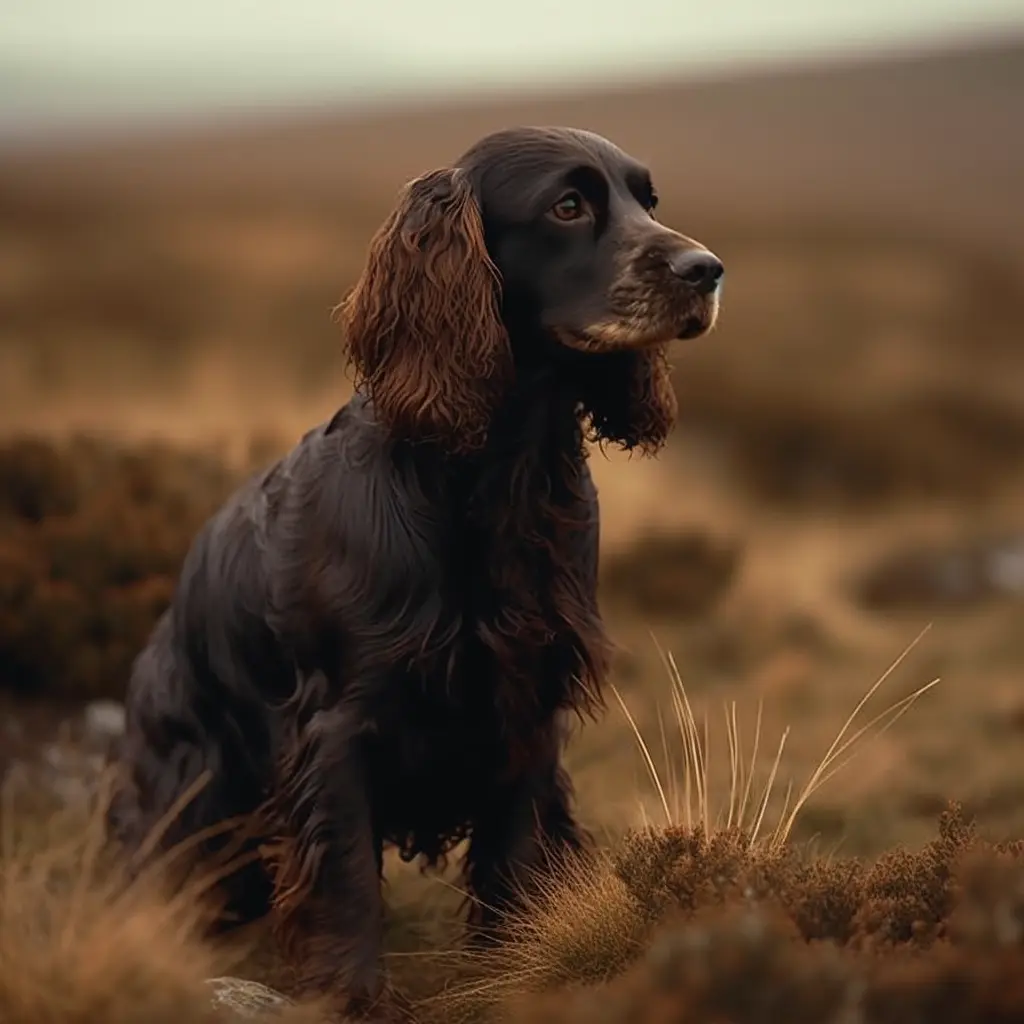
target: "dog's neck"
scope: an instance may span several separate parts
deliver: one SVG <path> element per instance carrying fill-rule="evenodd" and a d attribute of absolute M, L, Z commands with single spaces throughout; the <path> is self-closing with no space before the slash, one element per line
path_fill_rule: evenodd
<path fill-rule="evenodd" d="M 549 362 L 537 366 L 517 365 L 515 380 L 495 409 L 488 435 L 486 458 L 514 459 L 529 452 L 559 454 L 563 458 L 583 451 L 583 429 L 579 394 L 571 375 L 564 368 Z"/>
<path fill-rule="evenodd" d="M 401 444 L 399 458 L 408 459 L 426 494 L 446 504 L 463 508 L 500 510 L 500 517 L 533 521 L 553 497 L 560 506 L 576 494 L 587 458 L 580 404 L 571 376 L 548 363 L 535 367 L 521 367 L 505 396 L 495 407 L 484 445 L 475 452 L 455 453 L 437 444 L 413 441 Z"/>

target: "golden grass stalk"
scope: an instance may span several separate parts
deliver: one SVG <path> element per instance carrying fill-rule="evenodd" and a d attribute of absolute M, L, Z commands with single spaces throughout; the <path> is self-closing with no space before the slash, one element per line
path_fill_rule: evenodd
<path fill-rule="evenodd" d="M 44 842 L 27 843 L 17 834 L 13 798 L 5 788 L 0 813 L 0 1017 L 4 1024 L 189 1024 L 238 1019 L 213 1006 L 209 980 L 233 973 L 249 951 L 239 943 L 211 943 L 203 936 L 210 912 L 206 897 L 222 871 L 189 877 L 169 894 L 164 873 L 170 861 L 188 855 L 188 848 L 174 850 L 165 861 L 127 881 L 123 864 L 106 843 L 103 809 L 107 793 L 88 814 L 63 812 L 46 822 Z M 323 1016 L 313 1007 L 297 1007 L 282 1018 L 285 1024 L 311 1023 Z M 181 800 L 178 811 L 197 790 L 198 786 Z"/>
<path fill-rule="evenodd" d="M 937 677 L 885 708 L 862 725 L 853 730 L 858 715 L 927 634 L 929 625 L 908 645 L 857 703 L 817 766 L 792 801 L 791 782 L 775 827 L 766 836 L 763 832 L 765 818 L 775 787 L 790 729 L 784 728 L 759 796 L 751 802 L 762 730 L 763 702 L 759 700 L 750 761 L 744 762 L 741 729 L 735 700 L 724 706 L 729 765 L 729 791 L 724 811 L 714 812 L 710 790 L 709 717 L 698 722 L 674 656 L 654 641 L 670 682 L 670 694 L 683 762 L 680 774 L 667 739 L 663 717 L 659 709 L 658 724 L 667 781 L 657 767 L 651 748 L 617 688 L 611 689 L 626 719 L 661 804 L 665 826 L 701 827 L 707 837 L 719 828 L 743 830 L 752 846 L 763 841 L 773 848 L 787 843 L 799 814 L 810 798 L 865 748 L 894 725 L 925 694 L 940 682 Z"/>

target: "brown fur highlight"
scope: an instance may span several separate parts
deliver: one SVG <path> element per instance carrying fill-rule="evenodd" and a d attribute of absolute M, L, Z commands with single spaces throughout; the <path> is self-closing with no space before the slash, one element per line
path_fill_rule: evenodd
<path fill-rule="evenodd" d="M 491 413 L 511 374 L 511 352 L 499 309 L 500 277 L 485 247 L 480 213 L 470 185 L 462 171 L 450 168 L 433 171 L 406 185 L 396 207 L 371 241 L 365 271 L 339 309 L 358 386 L 364 389 L 396 437 L 438 440 L 455 452 L 476 451 L 485 441 Z"/>

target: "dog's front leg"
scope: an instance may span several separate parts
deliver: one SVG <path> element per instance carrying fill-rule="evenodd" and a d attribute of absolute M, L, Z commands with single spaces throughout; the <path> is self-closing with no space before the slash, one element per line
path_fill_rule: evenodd
<path fill-rule="evenodd" d="M 471 941 L 488 942 L 499 936 L 506 915 L 519 909 L 545 875 L 550 877 L 566 870 L 570 861 L 588 857 L 592 839 L 578 824 L 573 813 L 571 783 L 561 763 L 558 740 L 552 736 L 550 747 L 521 778 L 502 788 L 473 826 L 471 841 L 465 864 L 465 876 L 472 903 L 469 921 Z"/>
<path fill-rule="evenodd" d="M 354 708 L 342 705 L 313 712 L 299 729 L 282 762 L 279 790 L 273 803 L 281 834 L 274 872 L 275 884 L 274 906 L 276 931 L 297 965 L 301 991 L 310 995 L 327 994 L 343 1014 L 384 1021 L 402 1019 L 397 1001 L 390 991 L 382 964 L 383 902 L 380 887 L 380 842 L 374 831 L 365 755 L 364 717 Z"/>

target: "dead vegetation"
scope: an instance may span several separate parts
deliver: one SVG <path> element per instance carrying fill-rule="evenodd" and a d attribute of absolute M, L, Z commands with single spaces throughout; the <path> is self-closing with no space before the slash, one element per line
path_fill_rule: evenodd
<path fill-rule="evenodd" d="M 909 853 L 899 857 L 910 874 L 891 864 L 872 871 L 883 895 L 865 904 L 858 911 L 881 927 L 881 947 L 862 949 L 849 942 L 805 939 L 784 909 L 747 898 L 681 917 L 659 929 L 636 964 L 621 977 L 604 986 L 524 1001 L 512 1019 L 538 1021 L 660 1022 L 762 1024 L 784 1020 L 796 1024 L 838 1024 L 849 1021 L 877 1024 L 935 1023 L 993 1024 L 1018 1020 L 1024 1010 L 1021 885 L 1024 869 L 1019 852 L 972 849 L 941 869 L 953 894 L 938 901 L 950 909 L 938 924 L 943 936 L 934 940 L 928 935 L 894 942 L 888 929 L 892 912 L 901 926 L 900 908 L 916 914 L 918 903 L 908 885 L 923 885 L 922 895 L 946 890 L 934 881 L 931 859 L 918 866 Z M 884 894 L 892 889 L 907 893 L 895 908 Z M 970 919 L 976 931 L 962 927 Z"/>
<path fill-rule="evenodd" d="M 551 897 L 550 921 L 581 921 L 563 948 L 573 949 L 573 958 L 506 960 L 513 965 L 527 961 L 532 968 L 501 984 L 505 990 L 519 988 L 506 1005 L 503 1020 L 621 1021 L 763 1024 L 780 1020 L 817 1024 L 845 1021 L 1009 1021 L 1024 1010 L 1024 991 L 1014 976 L 1024 964 L 1024 844 L 986 844 L 955 805 L 940 818 L 938 837 L 920 851 L 895 851 L 872 864 L 838 858 L 816 858 L 794 848 L 757 845 L 739 829 L 707 834 L 702 828 L 637 831 L 607 863 L 599 886 L 583 880 Z M 591 927 L 597 905 L 608 906 L 603 930 Z"/>
<path fill-rule="evenodd" d="M 424 1021 L 617 1020 L 760 1023 L 784 1019 L 799 1022 L 1009 1021 L 1024 1005 L 1014 973 L 1024 967 L 1024 846 L 983 841 L 957 806 L 941 815 L 938 837 L 919 849 L 901 848 L 869 860 L 837 856 L 794 839 L 805 805 L 863 743 L 882 733 L 931 687 L 928 683 L 875 716 L 866 707 L 889 673 L 865 696 L 803 786 L 789 789 L 781 780 L 787 732 L 769 750 L 762 742 L 759 715 L 752 742 L 740 734 L 735 704 L 726 705 L 727 755 L 715 757 L 673 660 L 663 654 L 671 683 L 670 713 L 653 733 L 633 729 L 663 820 L 613 839 L 588 873 L 562 879 L 542 893 L 494 958 L 459 949 L 451 920 L 431 917 L 422 898 L 408 900 L 391 927 L 391 970 Z M 235 471 L 211 454 L 78 438 L 66 442 L 13 439 L 0 452 L 4 564 L 22 571 L 3 575 L 0 658 L 33 693 L 85 696 L 119 691 L 112 674 L 127 669 L 128 659 L 161 607 L 195 527 L 233 483 Z M 94 827 L 7 808 L 2 811 L 5 840 L 0 859 L 0 1019 L 4 1024 L 219 1020 L 228 1011 L 212 1007 L 208 979 L 236 973 L 287 988 L 287 975 L 272 951 L 214 946 L 203 940 L 195 890 L 169 899 L 155 884 L 119 894 Z M 730 584 L 736 551 L 684 531 L 674 537 L 661 534 L 624 550 L 602 582 L 621 603 L 644 603 L 651 613 L 687 572 L 700 596 L 672 613 L 706 614 Z"/>
<path fill-rule="evenodd" d="M 697 617 L 711 612 L 734 580 L 742 560 L 741 546 L 736 541 L 715 537 L 705 530 L 692 529 L 646 533 L 637 538 L 629 547 L 608 557 L 602 567 L 601 580 L 607 591 L 634 613 L 646 618 L 654 616 Z"/>
<path fill-rule="evenodd" d="M 418 1020 L 432 1022 L 616 1021 L 771 1024 L 781 1019 L 804 1024 L 939 1022 L 1010 1022 L 1024 1012 L 1024 842 L 988 842 L 955 803 L 941 813 L 937 836 L 919 850 L 896 849 L 872 861 L 823 854 L 791 840 L 793 823 L 808 799 L 862 747 L 884 731 L 932 687 L 930 683 L 872 716 L 865 710 L 890 673 L 866 693 L 806 783 L 772 806 L 784 735 L 763 779 L 755 779 L 759 731 L 745 750 L 732 711 L 725 759 L 730 785 L 719 807 L 710 788 L 714 755 L 669 657 L 676 740 L 660 739 L 676 758 L 661 774 L 640 731 L 634 736 L 657 782 L 666 823 L 635 828 L 591 862 L 547 884 L 512 926 L 505 944 L 482 952 L 459 949 L 451 943 L 451 925 L 425 919 L 416 948 L 397 949 L 393 921 L 390 958 L 398 985 L 413 994 Z M 0 820 L 0 1020 L 10 1024 L 125 1024 L 238 1019 L 212 997 L 211 979 L 236 974 L 282 984 L 288 973 L 253 942 L 213 943 L 202 938 L 207 880 L 189 875 L 171 895 L 154 874 L 125 889 L 117 858 L 105 845 L 96 806 L 76 817 L 58 814 L 29 832 L 16 804 L 6 799 Z M 325 1020 L 316 1006 L 276 1008 L 284 1022 Z M 228 988 L 264 1003 L 268 994 L 231 983 Z"/>
<path fill-rule="evenodd" d="M 208 980 L 232 972 L 247 953 L 243 946 L 212 945 L 201 938 L 210 908 L 203 898 L 209 883 L 201 877 L 191 877 L 170 897 L 157 874 L 144 875 L 126 887 L 119 863 L 106 843 L 100 802 L 88 812 L 63 812 L 41 822 L 27 817 L 7 791 L 0 814 L 0 1019 L 6 1024 L 213 1024 L 238 1018 L 214 1005 Z M 309 1006 L 288 1011 L 284 1019 L 296 1023 L 320 1019 Z"/>
<path fill-rule="evenodd" d="M 938 683 L 937 679 L 869 716 L 866 709 L 917 641 L 864 694 L 813 771 L 799 788 L 782 784 L 778 770 L 789 732 L 782 734 L 760 782 L 757 777 L 761 714 L 748 751 L 743 743 L 735 704 L 726 707 L 727 757 L 717 758 L 710 746 L 708 721 L 699 722 L 672 656 L 662 654 L 670 681 L 674 739 L 659 718 L 660 757 L 639 729 L 624 700 L 615 692 L 655 785 L 665 823 L 632 830 L 593 864 L 545 885 L 510 930 L 510 941 L 496 952 L 468 960 L 478 973 L 468 984 L 450 986 L 439 1000 L 455 1013 L 515 1012 L 525 995 L 602 985 L 618 978 L 647 957 L 665 929 L 694 921 L 725 922 L 732 907 L 758 908 L 784 924 L 787 936 L 805 943 L 830 942 L 854 953 L 884 944 L 928 946 L 943 930 L 951 911 L 952 875 L 964 851 L 977 847 L 974 829 L 954 806 L 941 817 L 938 838 L 919 852 L 898 851 L 873 863 L 815 855 L 790 839 L 799 814 L 819 789 Z M 715 761 L 724 761 L 727 769 L 726 797 L 717 805 L 713 784 Z M 1024 852 L 1024 845 L 1004 844 L 998 852 Z M 772 799 L 784 788 L 782 803 Z"/>
<path fill-rule="evenodd" d="M 781 1019 L 806 1024 L 938 1022 L 1010 1022 L 1024 1012 L 1024 845 L 985 843 L 955 806 L 940 819 L 938 837 L 921 851 L 895 851 L 875 863 L 808 857 L 804 851 L 758 845 L 739 829 L 706 834 L 702 827 L 637 830 L 591 874 L 563 880 L 489 963 L 444 949 L 407 959 L 397 974 L 418 976 L 414 987 L 432 994 L 420 998 L 416 1013 L 422 1021 L 617 1021 L 770 1024 Z M 6 842 L 0 867 L 0 1018 L 7 1024 L 74 1024 L 99 1021 L 127 1024 L 235 1020 L 224 1007 L 213 1008 L 209 979 L 247 970 L 245 951 L 210 944 L 200 939 L 194 893 L 168 899 L 155 887 L 141 886 L 129 895 L 116 895 L 97 850 L 94 832 L 57 840 L 27 856 Z M 315 1007 L 283 1009 L 284 1021 L 318 1020 Z"/>
<path fill-rule="evenodd" d="M 160 613 L 167 607 L 182 560 L 196 530 L 227 492 L 234 476 L 218 458 L 158 444 L 124 446 L 82 437 L 60 442 L 23 436 L 0 442 L 0 685 L 28 695 L 80 699 L 122 695 L 130 665 Z"/>
<path fill-rule="evenodd" d="M 740 487 L 759 501 L 795 508 L 867 509 L 894 502 L 952 500 L 973 503 L 993 497 L 1024 467 L 1024 408 L 1017 397 L 1001 398 L 964 386 L 963 382 L 929 382 L 925 373 L 911 393 L 875 393 L 869 378 L 846 390 L 834 380 L 812 386 L 796 377 L 787 379 L 780 368 L 761 373 L 740 370 L 707 356 L 703 365 L 690 365 L 680 379 L 682 429 L 711 439 Z"/>

